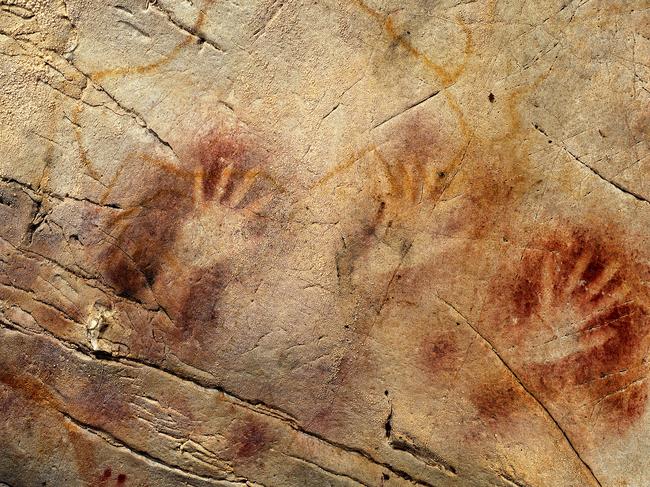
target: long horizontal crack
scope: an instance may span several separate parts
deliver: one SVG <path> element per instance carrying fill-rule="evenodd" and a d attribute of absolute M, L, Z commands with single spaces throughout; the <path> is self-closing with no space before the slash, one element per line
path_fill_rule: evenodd
<path fill-rule="evenodd" d="M 373 125 L 372 130 L 376 129 L 407 112 L 423 104 L 440 93 L 440 90 L 435 90 L 424 97 L 414 102 L 383 120 Z"/>
<path fill-rule="evenodd" d="M 60 201 L 67 199 L 74 200 L 74 201 L 88 203 L 100 207 L 115 209 L 122 209 L 119 205 L 110 203 L 108 204 L 104 204 L 88 198 L 82 197 L 78 197 L 68 194 L 60 194 L 56 192 L 42 188 L 36 188 L 29 184 L 14 178 L 4 176 L 0 176 L 0 181 L 8 185 L 15 185 L 20 187 L 25 190 L 32 192 L 31 198 L 35 195 L 43 194 Z"/>
<path fill-rule="evenodd" d="M 404 451 L 418 460 L 423 463 L 441 471 L 446 475 L 452 477 L 457 477 L 457 469 L 434 452 L 415 444 L 413 440 L 405 438 L 400 435 L 391 435 L 388 439 L 389 445 L 394 449 L 400 451 Z"/>
<path fill-rule="evenodd" d="M 311 461 L 304 458 L 292 455 L 286 455 L 286 456 L 302 463 L 304 463 L 333 476 L 344 478 L 364 487 L 370 487 L 358 479 L 349 476 L 339 472 L 332 470 L 321 465 L 317 463 Z"/>
<path fill-rule="evenodd" d="M 621 184 L 611 180 L 607 178 L 599 171 L 593 167 L 583 161 L 569 150 L 565 146 L 563 148 L 572 158 L 599 178 L 610 185 L 622 192 L 630 196 L 631 196 L 637 200 L 650 205 L 650 201 L 638 193 L 627 188 Z"/>
<path fill-rule="evenodd" d="M 122 110 L 134 119 L 136 123 L 141 126 L 162 145 L 164 146 L 172 152 L 176 159 L 180 159 L 171 145 L 171 144 L 164 139 L 153 129 L 149 125 L 146 121 L 145 118 L 132 108 L 129 108 L 120 103 L 115 96 L 105 89 L 106 88 L 95 81 L 86 73 L 71 62 L 69 63 L 80 73 L 97 89 L 101 91 Z"/>
<path fill-rule="evenodd" d="M 282 421 L 294 430 L 301 434 L 318 440 L 330 446 L 346 452 L 360 456 L 377 466 L 383 467 L 404 480 L 429 487 L 435 487 L 425 480 L 415 478 L 407 472 L 394 466 L 376 459 L 366 451 L 348 446 L 328 439 L 319 434 L 305 430 L 300 425 L 297 420 L 286 413 L 259 400 L 250 400 L 196 378 L 170 371 L 157 365 L 140 360 L 135 360 L 131 358 L 123 358 L 104 357 L 100 359 L 136 366 L 150 367 L 179 380 L 191 383 L 204 389 L 218 392 L 231 402 L 260 414 Z"/>
<path fill-rule="evenodd" d="M 58 59 L 66 63 L 66 65 L 84 78 L 87 84 L 93 87 L 97 90 L 104 93 L 116 106 L 135 121 L 138 125 L 142 127 L 160 143 L 170 150 L 178 160 L 178 157 L 171 145 L 154 130 L 149 125 L 146 121 L 143 116 L 131 108 L 126 107 L 116 99 L 117 98 L 96 81 L 87 73 L 77 66 L 75 63 L 68 59 L 61 57 Z M 46 57 L 40 53 L 40 49 L 29 42 L 25 42 L 35 51 L 30 54 L 46 60 Z M 81 98 L 72 97 L 75 99 L 82 102 L 90 107 L 94 107 L 94 105 L 89 104 Z M 68 96 L 66 93 L 62 93 Z"/>
<path fill-rule="evenodd" d="M 124 106 L 110 93 L 102 86 L 70 60 L 59 56 L 59 60 L 63 62 L 69 67 L 75 71 L 84 78 L 87 84 L 102 92 L 121 110 L 134 119 L 139 126 L 143 127 L 160 143 L 172 151 L 177 158 L 178 157 L 169 143 L 162 138 L 157 132 L 152 129 L 141 115 L 134 110 Z M 47 57 L 41 52 L 40 48 L 34 45 L 29 41 L 21 41 L 20 44 L 26 50 L 25 45 L 29 46 L 32 51 L 25 54 L 28 56 L 32 55 L 40 58 L 47 63 Z M 76 101 L 81 102 L 90 107 L 96 107 L 88 103 L 81 97 L 72 97 Z M 69 97 L 70 95 L 48 84 L 52 88 Z M 48 52 L 48 56 L 52 54 Z"/>
<path fill-rule="evenodd" d="M 90 349 L 79 344 L 68 341 L 54 335 L 46 329 L 42 333 L 55 340 L 66 348 L 87 358 L 101 362 L 116 363 L 136 368 L 140 367 L 153 369 L 167 376 L 193 385 L 209 391 L 219 392 L 224 398 L 234 404 L 248 409 L 252 411 L 281 421 L 302 435 L 315 439 L 335 448 L 361 457 L 371 463 L 387 470 L 404 480 L 427 487 L 435 487 L 430 482 L 417 478 L 405 471 L 386 462 L 379 461 L 366 451 L 345 445 L 326 438 L 319 434 L 303 429 L 296 420 L 283 412 L 265 404 L 261 401 L 251 401 L 199 379 L 170 371 L 155 364 L 138 359 L 127 358 L 101 354 L 93 354 Z M 36 333 L 28 331 L 3 321 L 0 326 L 26 335 L 32 335 Z"/>
<path fill-rule="evenodd" d="M 219 52 L 223 53 L 226 50 L 214 40 L 210 39 L 200 32 L 199 32 L 197 28 L 185 25 L 176 18 L 171 12 L 152 2 L 149 5 L 153 7 L 167 17 L 168 21 L 180 30 L 189 35 L 196 38 L 201 42 L 210 46 Z"/>
<path fill-rule="evenodd" d="M 509 487 L 528 487 L 528 485 L 507 475 L 502 474 L 498 474 L 498 477 Z"/>
<path fill-rule="evenodd" d="M 222 478 L 208 477 L 191 472 L 153 456 L 147 452 L 128 445 L 111 434 L 104 430 L 94 427 L 82 422 L 65 412 L 58 410 L 67 420 L 76 426 L 100 438 L 110 444 L 118 445 L 119 448 L 125 449 L 135 456 L 148 463 L 152 463 L 157 466 L 172 472 L 198 480 L 205 481 L 213 483 L 224 480 L 228 480 L 226 477 Z M 234 482 L 240 485 L 246 485 L 245 481 L 238 480 Z"/>
<path fill-rule="evenodd" d="M 28 289 L 24 289 L 16 285 L 10 284 L 0 283 L 0 289 L 4 288 L 21 294 L 25 294 L 35 302 L 43 306 L 49 310 L 62 316 L 66 320 L 77 325 L 82 326 L 82 324 L 77 322 L 68 312 L 36 296 L 34 291 Z M 22 311 L 31 315 L 31 313 L 24 309 L 20 308 Z"/>

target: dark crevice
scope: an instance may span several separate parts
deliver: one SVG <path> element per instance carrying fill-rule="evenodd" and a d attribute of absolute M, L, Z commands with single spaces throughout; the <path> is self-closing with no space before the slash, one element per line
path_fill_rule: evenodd
<path fill-rule="evenodd" d="M 564 146 L 564 150 L 575 160 L 599 178 L 617 189 L 622 192 L 634 198 L 638 201 L 648 204 L 650 204 L 650 201 L 641 195 L 627 188 L 620 184 L 607 178 L 599 171 L 593 167 L 588 164 L 584 162 L 577 156 L 570 151 Z"/>
<path fill-rule="evenodd" d="M 219 52 L 224 53 L 225 49 L 215 41 L 211 39 L 209 39 L 195 27 L 189 26 L 182 23 L 169 11 L 156 4 L 150 3 L 150 5 L 155 7 L 158 11 L 162 13 L 167 17 L 168 21 L 180 30 L 193 37 L 196 38 L 197 44 L 205 44 L 209 45 Z"/>
<path fill-rule="evenodd" d="M 506 483 L 511 487 L 530 487 L 529 485 L 509 475 L 503 474 L 498 474 L 499 478 Z"/>
<path fill-rule="evenodd" d="M 323 466 L 319 464 L 304 458 L 292 455 L 286 455 L 298 461 L 302 462 L 326 473 L 334 476 L 349 480 L 364 487 L 371 487 L 359 479 L 337 471 Z"/>
<path fill-rule="evenodd" d="M 35 188 L 30 184 L 10 177 L 0 176 L 0 181 L 8 185 L 16 185 L 25 190 L 27 190 L 26 193 L 32 200 L 36 202 L 38 198 L 34 195 L 45 195 L 54 199 L 61 201 L 66 199 L 70 199 L 75 201 L 89 203 L 96 206 L 120 210 L 124 209 L 119 205 L 115 203 L 101 203 L 85 197 L 78 197 L 68 194 L 59 194 L 53 191 L 41 188 Z"/>
<path fill-rule="evenodd" d="M 458 474 L 456 468 L 436 453 L 424 447 L 419 445 L 413 440 L 405 436 L 399 435 L 389 440 L 389 444 L 393 449 L 406 452 L 420 461 L 431 467 L 442 471 L 449 476 L 457 476 Z"/>
<path fill-rule="evenodd" d="M 159 365 L 143 359 L 128 358 L 111 355 L 104 357 L 95 356 L 88 347 L 59 338 L 47 330 L 43 330 L 47 336 L 58 342 L 64 347 L 86 356 L 90 356 L 101 362 L 114 363 L 129 367 L 148 367 L 156 370 L 175 379 L 191 383 L 204 389 L 215 391 L 221 393 L 228 400 L 243 407 L 247 408 L 258 414 L 262 414 L 283 422 L 296 431 L 306 436 L 319 440 L 328 445 L 349 453 L 357 455 L 378 466 L 382 467 L 402 479 L 421 486 L 436 487 L 426 480 L 415 477 L 404 470 L 388 463 L 374 458 L 371 454 L 364 450 L 346 445 L 326 438 L 318 433 L 309 431 L 300 426 L 296 420 L 286 413 L 259 400 L 246 399 L 213 384 L 206 380 L 183 374 L 177 371 L 173 372 Z M 32 333 L 5 323 L 3 327 L 23 334 L 32 335 Z"/>
<path fill-rule="evenodd" d="M 550 137 L 547 132 L 536 123 L 533 123 L 533 125 L 535 129 L 546 137 L 548 141 L 548 143 L 553 143 L 552 139 Z"/>
<path fill-rule="evenodd" d="M 385 422 L 384 426 L 386 438 L 390 439 L 391 435 L 392 427 L 392 418 L 393 412 L 391 407 L 389 414 Z"/>

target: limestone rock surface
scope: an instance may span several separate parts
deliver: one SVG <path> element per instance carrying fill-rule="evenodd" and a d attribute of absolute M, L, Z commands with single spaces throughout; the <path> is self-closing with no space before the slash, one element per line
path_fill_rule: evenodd
<path fill-rule="evenodd" d="M 0 0 L 0 443 L 0 484 L 12 486 L 219 486 L 642 487 L 650 485 L 650 413 L 648 391 L 650 320 L 650 4 L 647 0 L 157 0 Z"/>

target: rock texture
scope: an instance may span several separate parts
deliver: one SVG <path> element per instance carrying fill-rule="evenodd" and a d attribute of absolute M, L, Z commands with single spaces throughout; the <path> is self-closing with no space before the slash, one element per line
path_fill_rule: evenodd
<path fill-rule="evenodd" d="M 650 421 L 647 360 L 650 343 L 650 3 L 646 0 L 348 0 L 157 0 L 0 0 L 0 452 L 0 481 L 9 486 L 506 486 L 650 486 Z"/>

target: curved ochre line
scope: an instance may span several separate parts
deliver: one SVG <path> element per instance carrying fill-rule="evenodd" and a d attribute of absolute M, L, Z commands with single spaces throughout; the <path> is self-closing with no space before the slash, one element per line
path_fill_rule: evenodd
<path fill-rule="evenodd" d="M 100 182 L 101 176 L 88 156 L 88 151 L 83 142 L 81 130 L 79 123 L 79 119 L 82 109 L 81 104 L 74 107 L 70 121 L 73 126 L 73 133 L 78 152 L 79 159 L 87 174 L 94 180 Z"/>
<path fill-rule="evenodd" d="M 99 82 L 106 78 L 119 76 L 139 74 L 144 75 L 151 74 L 176 59 L 183 49 L 194 42 L 193 36 L 189 35 L 179 43 L 167 54 L 160 59 L 151 63 L 143 65 L 108 69 L 92 73 L 90 77 L 94 82 Z M 199 30 L 205 21 L 205 12 L 200 9 L 197 19 L 192 28 L 193 32 Z"/>
<path fill-rule="evenodd" d="M 442 91 L 451 109 L 456 116 L 463 139 L 457 154 L 452 158 L 448 166 L 444 168 L 445 172 L 454 171 L 461 162 L 467 145 L 472 137 L 471 128 L 467 122 L 464 114 L 454 96 L 446 89 L 455 83 L 465 71 L 468 62 L 474 48 L 472 35 L 470 30 L 458 17 L 456 21 L 465 34 L 465 43 L 463 61 L 453 69 L 449 70 L 436 63 L 419 49 L 415 47 L 402 35 L 398 32 L 391 18 L 373 9 L 362 0 L 352 0 L 360 9 L 379 23 L 393 42 L 400 46 L 432 72 L 445 89 Z M 315 183 L 312 188 L 321 186 L 333 177 L 355 165 L 360 159 L 368 153 L 376 151 L 377 147 L 373 145 L 368 145 L 346 160 L 338 164 Z"/>
<path fill-rule="evenodd" d="M 437 63 L 406 39 L 403 34 L 398 31 L 389 15 L 384 15 L 368 6 L 363 0 L 354 0 L 355 3 L 366 13 L 380 23 L 385 32 L 390 38 L 395 43 L 407 51 L 411 55 L 419 60 L 429 69 L 433 72 L 445 88 L 453 84 L 460 76 L 464 71 L 469 58 L 473 51 L 473 40 L 471 32 L 461 19 L 457 16 L 456 21 L 465 34 L 465 44 L 463 57 L 463 61 L 453 69 L 449 70 Z"/>

